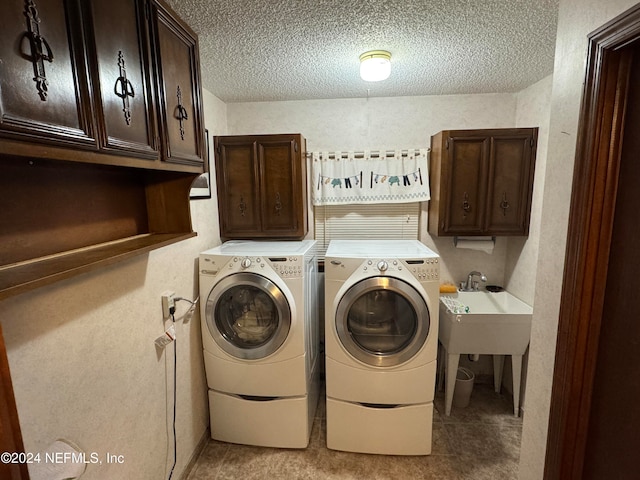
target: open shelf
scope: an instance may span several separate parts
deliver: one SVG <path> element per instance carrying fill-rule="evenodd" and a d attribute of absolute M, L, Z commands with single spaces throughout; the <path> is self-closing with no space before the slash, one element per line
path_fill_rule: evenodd
<path fill-rule="evenodd" d="M 189 195 L 191 184 L 197 175 L 192 173 L 145 170 L 121 167 L 18 158 L 1 158 L 0 166 L 5 174 L 1 178 L 3 221 L 0 231 L 0 300 L 4 298 L 108 265 L 157 248 L 195 236 L 191 226 Z"/>
<path fill-rule="evenodd" d="M 58 254 L 0 267 L 0 300 L 39 287 L 67 278 L 115 263 L 160 247 L 174 243 L 196 236 L 195 232 L 180 234 L 146 234 L 83 248 Z"/>

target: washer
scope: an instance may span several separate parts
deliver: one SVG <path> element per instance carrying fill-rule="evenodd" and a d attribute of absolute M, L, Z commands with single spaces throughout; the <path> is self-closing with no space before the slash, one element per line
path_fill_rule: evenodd
<path fill-rule="evenodd" d="M 327 417 L 327 446 L 331 449 L 365 453 L 405 455 L 425 455 L 431 453 L 433 412 L 438 334 L 439 256 L 416 240 L 382 240 L 360 241 L 341 240 L 331 242 L 326 254 L 325 267 L 325 334 Z"/>
<path fill-rule="evenodd" d="M 305 448 L 308 444 L 319 393 L 318 328 L 318 279 L 314 240 L 299 241 L 232 241 L 200 254 L 199 265 L 202 330 L 205 369 L 209 391 L 211 434 L 213 439 L 234 443 L 286 448 Z"/>

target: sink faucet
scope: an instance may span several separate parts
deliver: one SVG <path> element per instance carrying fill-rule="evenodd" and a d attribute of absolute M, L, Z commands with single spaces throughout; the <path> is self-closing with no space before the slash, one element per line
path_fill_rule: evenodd
<path fill-rule="evenodd" d="M 478 282 L 473 280 L 473 276 L 479 276 L 482 282 L 487 282 L 486 276 L 480 272 L 476 271 L 471 271 L 468 275 L 466 283 L 464 282 L 461 283 L 461 291 L 465 291 L 469 292 L 474 291 L 478 291 Z"/>

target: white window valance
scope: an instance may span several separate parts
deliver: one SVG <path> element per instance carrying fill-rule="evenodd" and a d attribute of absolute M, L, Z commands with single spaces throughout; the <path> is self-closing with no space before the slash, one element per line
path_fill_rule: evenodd
<path fill-rule="evenodd" d="M 418 149 L 390 152 L 312 152 L 312 198 L 314 206 L 325 205 L 383 203 L 403 203 L 425 201 L 430 199 L 427 159 L 428 149 Z"/>

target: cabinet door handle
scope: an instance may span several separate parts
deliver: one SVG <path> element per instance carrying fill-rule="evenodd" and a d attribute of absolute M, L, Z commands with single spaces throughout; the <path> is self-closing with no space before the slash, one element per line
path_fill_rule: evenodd
<path fill-rule="evenodd" d="M 502 202 L 500 203 L 500 207 L 503 211 L 503 216 L 506 216 L 507 214 L 507 209 L 509 209 L 510 205 L 506 197 L 506 192 L 504 192 Z"/>
<path fill-rule="evenodd" d="M 133 86 L 127 77 L 126 68 L 123 52 L 119 50 L 118 57 L 118 63 L 120 76 L 116 80 L 114 91 L 115 95 L 122 99 L 123 105 L 123 110 L 125 121 L 127 125 L 131 125 L 131 117 L 129 97 L 134 98 L 135 94 Z"/>
<path fill-rule="evenodd" d="M 39 27 L 41 20 L 40 20 L 37 8 L 33 0 L 27 0 L 25 4 L 25 9 L 24 13 L 26 17 L 27 27 L 27 32 L 24 33 L 22 38 L 27 38 L 30 45 L 31 54 L 30 59 L 33 65 L 34 73 L 34 80 L 40 97 L 42 101 L 46 101 L 48 94 L 48 79 L 47 81 L 44 60 L 52 64 L 54 57 L 52 50 L 46 39 L 40 33 Z"/>
<path fill-rule="evenodd" d="M 276 215 L 280 216 L 282 208 L 281 198 L 279 192 L 276 193 L 275 202 L 275 207 L 274 207 Z"/>
<path fill-rule="evenodd" d="M 181 139 L 184 140 L 185 136 L 184 121 L 188 119 L 188 114 L 186 109 L 182 103 L 182 94 L 180 86 L 178 84 L 177 89 L 177 97 L 178 103 L 176 107 L 176 111 L 175 116 L 179 121 L 180 127 L 180 131 Z"/>
<path fill-rule="evenodd" d="M 243 197 L 241 195 L 239 206 L 241 216 L 245 216 L 246 209 L 247 207 L 246 202 L 245 202 Z"/>
<path fill-rule="evenodd" d="M 471 206 L 468 200 L 468 193 L 464 192 L 463 202 L 461 207 L 464 212 L 463 214 L 463 218 L 467 219 L 467 212 L 468 214 L 471 210 Z"/>

